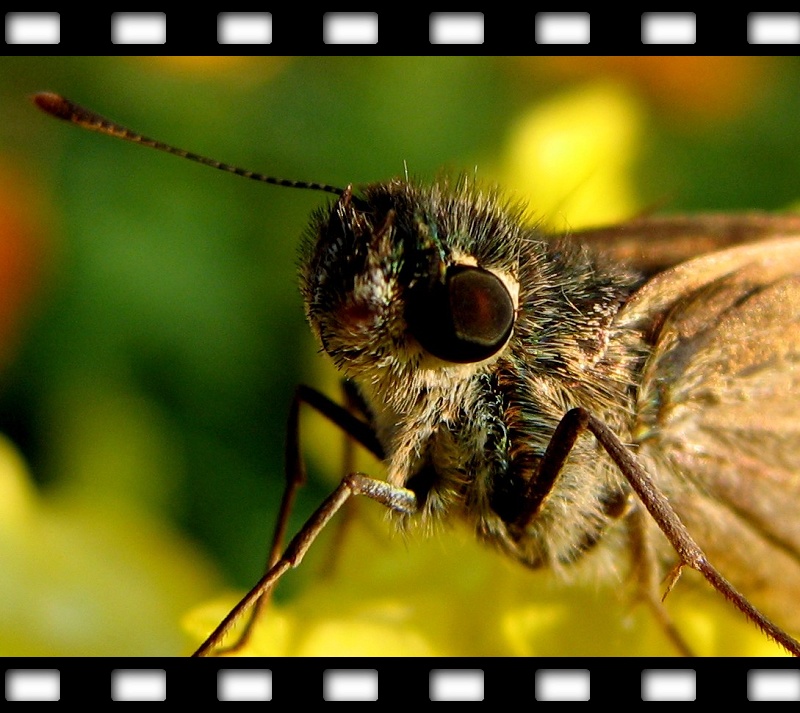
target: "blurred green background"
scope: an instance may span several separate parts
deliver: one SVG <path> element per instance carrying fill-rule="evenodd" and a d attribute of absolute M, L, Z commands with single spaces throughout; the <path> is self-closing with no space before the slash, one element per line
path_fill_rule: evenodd
<path fill-rule="evenodd" d="M 800 60 L 796 58 L 717 58 L 263 57 L 3 57 L 0 67 L 0 431 L 8 439 L 0 468 L 0 654 L 185 654 L 180 615 L 227 586 L 242 589 L 254 582 L 262 566 L 283 482 L 282 455 L 286 413 L 295 384 L 305 381 L 337 397 L 336 379 L 317 352 L 304 320 L 296 282 L 296 248 L 311 210 L 328 200 L 323 194 L 259 185 L 57 122 L 36 111 L 27 97 L 38 91 L 55 91 L 157 139 L 267 174 L 342 185 L 380 181 L 403 172 L 430 179 L 441 170 L 473 172 L 529 200 L 539 217 L 564 219 L 568 225 L 617 220 L 648 210 L 785 210 L 800 196 Z M 337 482 L 338 437 L 327 432 L 309 442 L 310 482 L 300 495 L 294 528 Z M 302 573 L 278 591 L 284 598 L 303 585 Z"/>

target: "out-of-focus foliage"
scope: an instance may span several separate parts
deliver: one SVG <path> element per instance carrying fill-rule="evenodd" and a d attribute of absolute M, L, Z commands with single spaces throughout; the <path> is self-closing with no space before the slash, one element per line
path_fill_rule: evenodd
<path fill-rule="evenodd" d="M 403 172 L 427 179 L 441 170 L 472 172 L 529 201 L 533 216 L 560 227 L 612 220 L 661 207 L 677 210 L 783 209 L 796 199 L 800 165 L 798 60 L 794 58 L 4 58 L 0 81 L 0 372 L 0 430 L 12 442 L 9 489 L 26 495 L 8 499 L 0 568 L 9 573 L 0 592 L 5 610 L 15 612 L 13 628 L 0 632 L 0 651 L 7 653 L 141 654 L 186 652 L 179 612 L 185 612 L 192 638 L 199 638 L 230 605 L 197 608 L 226 582 L 239 590 L 251 585 L 262 566 L 283 482 L 282 453 L 286 414 L 294 384 L 303 380 L 337 396 L 336 381 L 307 333 L 296 285 L 295 250 L 310 211 L 327 199 L 320 194 L 261 186 L 55 122 L 36 112 L 26 98 L 35 91 L 54 90 L 156 138 L 274 175 L 343 185 L 381 180 Z M 386 653 L 604 653 L 648 652 L 637 644 L 639 625 L 659 636 L 641 608 L 628 615 L 613 588 L 555 585 L 547 575 L 529 574 L 454 535 L 439 543 L 386 544 L 379 522 L 366 538 L 348 537 L 335 576 L 320 581 L 313 561 L 288 577 L 278 591 L 280 609 L 264 626 L 284 628 L 260 650 L 283 653 L 374 652 L 375 640 Z M 291 528 L 296 528 L 340 477 L 339 436 L 311 417 L 304 422 L 311 480 L 300 496 Z M 692 634 L 692 595 L 675 592 L 676 615 Z M 583 637 L 589 642 L 582 650 L 551 646 Z M 605 616 L 610 619 L 588 634 L 587 627 Z"/>

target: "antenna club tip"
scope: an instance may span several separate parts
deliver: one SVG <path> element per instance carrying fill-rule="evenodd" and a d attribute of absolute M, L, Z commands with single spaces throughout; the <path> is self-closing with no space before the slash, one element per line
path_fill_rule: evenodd
<path fill-rule="evenodd" d="M 32 98 L 33 103 L 44 112 L 61 119 L 69 120 L 73 113 L 72 103 L 57 93 L 46 92 L 42 92 L 34 95 Z"/>

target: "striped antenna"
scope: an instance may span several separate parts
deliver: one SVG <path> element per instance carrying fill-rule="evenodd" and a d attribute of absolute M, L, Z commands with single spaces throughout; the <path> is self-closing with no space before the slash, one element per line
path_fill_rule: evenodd
<path fill-rule="evenodd" d="M 79 105 L 57 94 L 51 93 L 39 93 L 33 96 L 33 102 L 46 113 L 89 130 L 135 143 L 249 179 L 269 184 L 291 188 L 306 189 L 326 192 L 341 196 L 345 191 L 340 188 L 326 184 L 277 178 L 226 164 L 164 143 L 144 136 Z"/>

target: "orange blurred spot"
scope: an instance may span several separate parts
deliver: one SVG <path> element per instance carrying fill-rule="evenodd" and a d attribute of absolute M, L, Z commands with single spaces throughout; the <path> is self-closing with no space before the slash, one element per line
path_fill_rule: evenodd
<path fill-rule="evenodd" d="M 291 58 L 278 56 L 261 57 L 251 56 L 149 56 L 132 58 L 137 62 L 145 62 L 178 75 L 217 78 L 229 76 L 245 81 L 257 79 L 261 81 L 268 79 L 279 72 Z"/>
<path fill-rule="evenodd" d="M 553 74 L 560 78 L 587 78 L 596 77 L 626 79 L 635 84 L 662 108 L 672 112 L 691 113 L 693 118 L 717 119 L 744 112 L 755 103 L 753 98 L 770 85 L 777 74 L 776 67 L 777 59 L 772 57 L 722 56 L 613 56 L 609 57 L 566 57 L 520 58 L 520 63 L 532 72 Z"/>
<path fill-rule="evenodd" d="M 23 182 L 20 176 L 0 165 L 0 250 L 0 368 L 6 364 L 18 343 L 30 302 L 39 284 L 43 259 L 42 240 L 43 230 L 37 217 L 41 209 L 36 204 L 31 191 L 21 187 Z"/>

